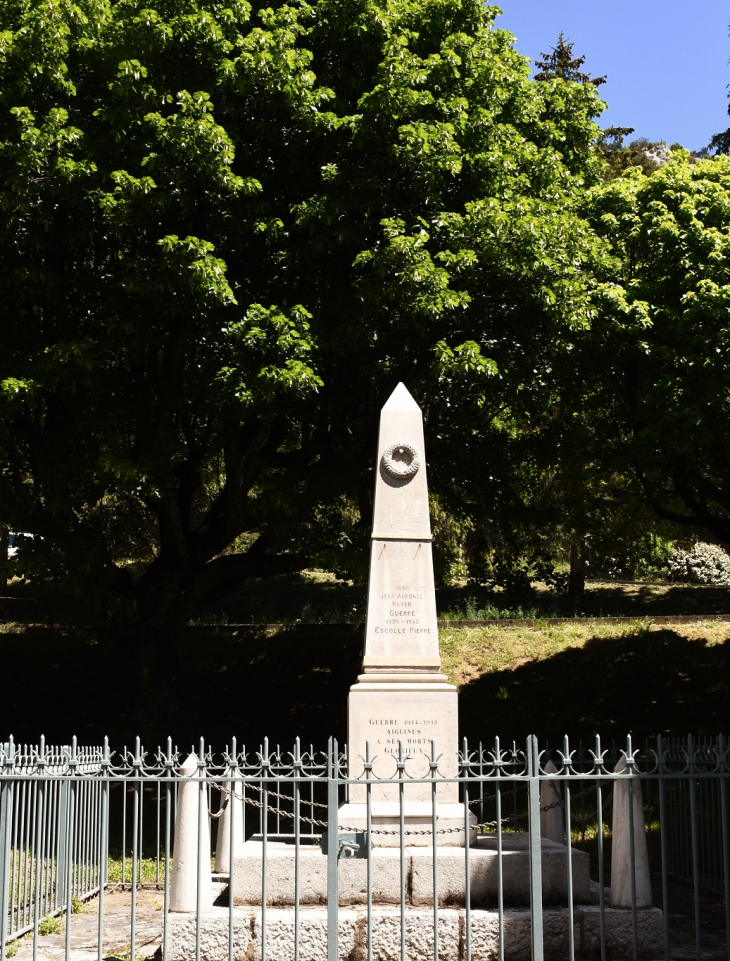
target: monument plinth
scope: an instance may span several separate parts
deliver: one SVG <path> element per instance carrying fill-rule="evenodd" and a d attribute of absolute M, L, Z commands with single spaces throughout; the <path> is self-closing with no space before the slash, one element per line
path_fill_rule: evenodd
<path fill-rule="evenodd" d="M 458 733 L 457 692 L 440 669 L 422 411 L 401 382 L 382 409 L 379 434 L 363 672 L 350 692 L 348 706 L 348 753 L 350 778 L 363 778 L 367 745 L 372 764 L 371 811 L 373 829 L 397 829 L 400 819 L 400 787 L 397 781 L 379 782 L 377 778 L 394 778 L 399 755 L 406 759 L 404 795 L 405 830 L 429 830 L 432 823 L 432 783 L 411 784 L 407 778 L 429 777 L 432 743 L 439 762 L 437 779 L 458 775 Z M 445 781 L 437 784 L 437 829 L 461 827 L 459 832 L 438 835 L 438 843 L 454 847 L 466 844 L 465 811 L 458 798 L 458 783 Z M 347 803 L 340 809 L 339 820 L 341 827 L 365 827 L 366 786 L 350 785 Z M 399 845 L 399 835 L 373 835 L 373 842 L 380 846 Z M 408 845 L 432 845 L 430 835 L 408 836 Z"/>

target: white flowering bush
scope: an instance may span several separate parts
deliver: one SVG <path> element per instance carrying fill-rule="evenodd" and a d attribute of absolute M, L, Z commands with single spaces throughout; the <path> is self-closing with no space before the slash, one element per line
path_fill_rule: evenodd
<path fill-rule="evenodd" d="M 730 556 L 718 545 L 696 540 L 685 546 L 676 545 L 667 560 L 670 579 L 675 581 L 730 586 Z"/>

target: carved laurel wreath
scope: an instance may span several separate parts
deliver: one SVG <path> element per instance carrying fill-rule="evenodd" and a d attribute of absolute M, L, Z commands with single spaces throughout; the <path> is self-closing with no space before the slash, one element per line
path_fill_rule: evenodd
<path fill-rule="evenodd" d="M 414 476 L 420 468 L 420 455 L 417 449 L 410 444 L 402 442 L 392 444 L 386 448 L 382 456 L 383 466 L 386 472 L 391 476 L 398 479 L 403 479 Z M 396 452 L 400 454 L 409 454 L 411 458 L 410 462 L 406 463 L 402 461 L 393 461 L 393 455 Z"/>

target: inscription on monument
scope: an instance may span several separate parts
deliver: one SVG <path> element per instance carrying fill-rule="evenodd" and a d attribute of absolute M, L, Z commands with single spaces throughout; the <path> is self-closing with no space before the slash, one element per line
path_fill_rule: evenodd
<path fill-rule="evenodd" d="M 413 719 L 407 718 L 401 719 L 391 718 L 370 718 L 366 734 L 374 753 L 382 752 L 398 756 L 399 752 L 399 743 L 403 745 L 404 754 L 408 754 L 413 750 L 422 753 L 430 754 L 431 741 L 436 738 L 436 728 L 438 723 L 436 719 Z"/>
<path fill-rule="evenodd" d="M 393 591 L 380 593 L 380 599 L 383 603 L 378 608 L 380 615 L 380 623 L 374 626 L 374 634 L 428 634 L 432 633 L 432 628 L 423 626 L 423 616 L 421 608 L 426 596 L 422 589 L 415 589 L 407 585 L 397 585 Z"/>

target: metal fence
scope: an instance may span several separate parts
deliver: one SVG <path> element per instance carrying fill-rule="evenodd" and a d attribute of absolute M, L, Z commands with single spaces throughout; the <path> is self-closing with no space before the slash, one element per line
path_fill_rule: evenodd
<path fill-rule="evenodd" d="M 15 747 L 10 739 L 0 753 L 0 958 L 13 940 L 30 935 L 26 950 L 37 957 L 44 917 L 65 915 L 64 954 L 74 956 L 74 901 L 94 897 L 97 913 L 96 953 L 99 961 L 110 953 L 104 902 L 110 892 L 131 888 L 127 935 L 117 953 L 136 959 L 141 919 L 137 893 L 151 887 L 160 891 L 159 945 L 162 961 L 232 961 L 247 954 L 265 961 L 349 958 L 376 961 L 384 957 L 480 960 L 512 958 L 730 958 L 727 931 L 730 926 L 730 752 L 725 738 L 655 740 L 636 747 L 629 738 L 625 744 L 542 746 L 531 736 L 526 744 L 462 746 L 456 775 L 443 776 L 434 746 L 414 775 L 413 758 L 400 743 L 389 778 L 375 777 L 369 755 L 356 776 L 334 741 L 322 752 L 296 742 L 290 751 L 266 743 L 254 751 L 239 749 L 235 740 L 218 756 L 202 741 L 194 747 L 194 773 L 179 773 L 188 753 L 171 745 L 147 753 L 138 741 L 131 749 Z M 196 831 L 220 855 L 219 828 L 228 806 L 239 818 L 241 850 L 235 829 L 227 832 L 228 862 L 242 869 L 212 873 L 217 901 L 212 913 L 194 909 L 189 916 L 169 911 L 179 788 L 194 782 L 202 800 Z M 463 823 L 440 827 L 437 796 L 444 784 L 456 782 L 465 813 Z M 628 902 L 615 906 L 618 872 L 617 803 L 627 826 Z M 409 792 L 426 790 L 432 799 L 425 825 L 408 828 Z M 338 823 L 340 808 L 354 788 L 362 793 L 365 823 Z M 376 797 L 385 782 L 398 799 L 389 821 L 379 816 Z M 641 900 L 644 843 L 655 908 L 647 910 Z M 441 842 L 470 836 L 472 843 L 444 849 Z M 690 924 L 676 925 L 678 897 Z M 633 814 L 637 796 L 641 822 Z M 706 927 L 710 908 L 714 929 Z"/>
<path fill-rule="evenodd" d="M 100 888 L 106 827 L 102 797 L 102 749 L 71 746 L 56 747 L 16 745 L 10 740 L 0 752 L 0 875 L 3 880 L 0 901 L 4 921 L 2 938 L 3 948 L 7 937 L 17 937 L 37 928 L 40 919 L 60 913 L 76 901 L 94 895 Z"/>

